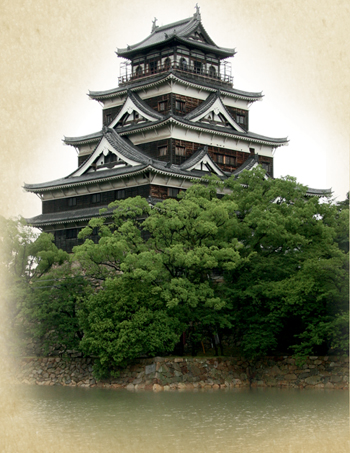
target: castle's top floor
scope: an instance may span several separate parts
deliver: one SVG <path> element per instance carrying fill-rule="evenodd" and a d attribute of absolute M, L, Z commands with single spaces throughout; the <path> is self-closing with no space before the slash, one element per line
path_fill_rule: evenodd
<path fill-rule="evenodd" d="M 139 43 L 117 50 L 118 56 L 125 59 L 121 66 L 121 72 L 119 80 L 120 85 L 134 81 L 152 75 L 172 70 L 199 78 L 221 81 L 232 86 L 233 81 L 230 63 L 223 59 L 231 57 L 235 54 L 235 49 L 217 46 L 207 33 L 202 23 L 198 7 L 196 5 L 196 12 L 192 17 L 166 25 L 160 27 L 155 24 L 158 19 L 154 19 L 151 34 Z"/>

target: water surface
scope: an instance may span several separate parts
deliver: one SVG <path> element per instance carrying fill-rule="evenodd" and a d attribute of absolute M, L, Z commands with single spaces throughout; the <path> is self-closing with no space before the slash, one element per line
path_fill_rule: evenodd
<path fill-rule="evenodd" d="M 146 391 L 132 392 L 121 390 L 36 386 L 21 388 L 22 414 L 31 414 L 27 426 L 51 447 L 64 444 L 68 451 L 115 452 L 253 452 L 341 452 L 349 451 L 349 404 L 347 391 L 272 389 L 237 389 L 226 391 L 180 391 L 155 393 Z"/>

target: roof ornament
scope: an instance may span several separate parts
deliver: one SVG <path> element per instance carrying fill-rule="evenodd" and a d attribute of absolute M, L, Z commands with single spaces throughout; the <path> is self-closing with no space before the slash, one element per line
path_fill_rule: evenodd
<path fill-rule="evenodd" d="M 158 26 L 157 27 L 156 23 L 158 19 L 155 17 L 154 16 L 154 20 L 152 22 L 152 32 L 154 32 Z"/>
<path fill-rule="evenodd" d="M 201 20 L 200 7 L 199 7 L 197 2 L 195 6 L 196 12 L 195 11 L 194 16 L 197 20 Z"/>

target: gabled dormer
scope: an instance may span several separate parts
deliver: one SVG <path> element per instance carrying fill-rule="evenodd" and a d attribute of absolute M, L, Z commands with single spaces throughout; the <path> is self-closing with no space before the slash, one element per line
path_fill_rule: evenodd
<path fill-rule="evenodd" d="M 129 142 L 119 136 L 113 129 L 105 128 L 103 137 L 93 152 L 85 162 L 75 171 L 68 177 L 78 177 L 88 173 L 92 173 L 100 171 L 104 171 L 112 168 L 132 166 L 133 167 L 150 163 L 149 158 L 143 154 Z"/>
<path fill-rule="evenodd" d="M 206 145 L 204 148 L 199 150 L 195 153 L 181 165 L 179 167 L 181 170 L 191 172 L 196 170 L 199 171 L 217 175 L 217 176 L 222 177 L 225 175 L 224 173 L 212 159 L 208 152 L 208 148 Z"/>
<path fill-rule="evenodd" d="M 109 126 L 111 128 L 118 128 L 125 127 L 139 123 L 152 122 L 162 120 L 164 116 L 148 106 L 137 94 L 132 92 L 133 91 L 128 90 L 126 99 L 121 109 Z"/>
<path fill-rule="evenodd" d="M 229 129 L 240 132 L 246 132 L 231 115 L 224 105 L 219 92 L 210 94 L 207 99 L 199 106 L 183 118 L 194 123 L 205 123 L 224 128 Z"/>

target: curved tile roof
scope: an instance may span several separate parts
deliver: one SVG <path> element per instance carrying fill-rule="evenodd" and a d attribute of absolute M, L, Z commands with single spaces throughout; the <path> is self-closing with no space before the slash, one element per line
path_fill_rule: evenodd
<path fill-rule="evenodd" d="M 239 90 L 221 82 L 219 80 L 211 79 L 207 80 L 199 77 L 195 79 L 183 72 L 179 73 L 175 69 L 171 69 L 167 72 L 153 75 L 146 78 L 141 78 L 131 82 L 127 86 L 126 85 L 103 91 L 89 91 L 88 95 L 91 99 L 100 100 L 113 98 L 113 97 L 125 95 L 129 89 L 135 91 L 140 91 L 147 88 L 158 85 L 169 80 L 174 79 L 196 88 L 206 88 L 211 92 L 215 92 L 219 90 L 226 96 L 234 97 L 234 98 L 252 101 L 259 100 L 263 98 L 262 92 L 250 92 Z"/>
<path fill-rule="evenodd" d="M 164 120 L 158 121 L 151 124 L 141 124 L 130 127 L 129 126 L 127 131 L 120 130 L 119 132 L 122 136 L 127 134 L 140 132 L 155 129 L 159 126 L 162 126 L 171 122 L 176 123 L 181 126 L 196 130 L 209 131 L 214 134 L 233 137 L 238 137 L 246 141 L 252 141 L 273 146 L 281 146 L 288 143 L 288 138 L 274 138 L 265 136 L 248 131 L 249 132 L 242 132 L 213 125 L 204 123 L 194 123 L 182 117 L 173 114 L 169 114 L 164 117 Z"/>
<path fill-rule="evenodd" d="M 92 143 L 100 141 L 103 135 L 103 130 L 96 132 L 82 136 L 74 137 L 64 137 L 63 141 L 65 144 L 74 146 L 83 144 L 88 143 Z"/>
<path fill-rule="evenodd" d="M 113 147 L 126 157 L 132 160 L 135 160 L 143 164 L 147 164 L 151 163 L 152 159 L 147 156 L 143 153 L 135 146 L 128 140 L 122 138 L 114 129 L 106 128 L 106 133 L 105 131 L 104 136 Z"/>
<path fill-rule="evenodd" d="M 201 103 L 200 105 L 190 112 L 184 116 L 184 119 L 189 120 L 191 120 L 196 117 L 202 113 L 203 113 L 212 106 L 218 97 L 219 97 L 218 92 L 214 92 L 216 93 L 211 93 L 206 100 Z"/>
<path fill-rule="evenodd" d="M 319 189 L 309 188 L 308 186 L 306 194 L 307 196 L 311 196 L 326 197 L 331 195 L 332 193 L 332 188 L 328 189 Z"/>
<path fill-rule="evenodd" d="M 237 176 L 243 171 L 246 170 L 252 170 L 259 162 L 259 157 L 257 154 L 253 154 L 255 155 L 250 156 L 243 164 L 232 173 L 232 175 Z"/>
<path fill-rule="evenodd" d="M 186 170 L 197 163 L 198 162 L 208 153 L 208 147 L 206 146 L 203 148 L 198 150 L 184 162 L 180 165 L 180 167 L 182 170 Z"/>
<path fill-rule="evenodd" d="M 151 34 L 143 40 L 138 43 L 122 49 L 117 49 L 118 56 L 130 58 L 137 53 L 144 50 L 161 45 L 167 44 L 174 40 L 181 41 L 188 45 L 194 46 L 218 53 L 224 57 L 226 57 L 234 55 L 235 51 L 234 49 L 223 48 L 216 45 L 206 31 L 201 23 L 200 15 L 195 14 L 194 16 L 177 22 L 154 28 Z M 190 36 L 198 27 L 207 42 L 203 42 L 195 40 L 188 39 Z"/>
<path fill-rule="evenodd" d="M 140 97 L 136 92 L 132 92 L 129 88 L 127 94 L 128 96 L 137 107 L 144 113 L 156 119 L 163 119 L 165 116 L 152 108 L 140 98 Z"/>
<path fill-rule="evenodd" d="M 59 224 L 76 223 L 76 222 L 89 220 L 93 217 L 100 216 L 99 211 L 104 208 L 107 208 L 107 212 L 103 214 L 103 217 L 113 217 L 113 209 L 108 209 L 108 206 L 95 206 L 95 207 L 69 211 L 64 211 L 56 213 L 43 214 L 36 216 L 32 218 L 26 219 L 27 223 L 35 227 L 41 227 L 51 225 Z"/>

